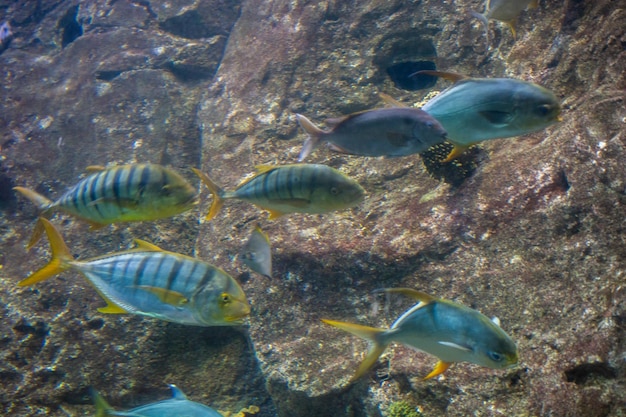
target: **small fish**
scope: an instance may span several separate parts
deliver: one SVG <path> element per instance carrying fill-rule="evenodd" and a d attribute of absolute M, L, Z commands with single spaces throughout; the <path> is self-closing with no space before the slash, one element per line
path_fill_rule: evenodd
<path fill-rule="evenodd" d="M 4 51 L 8 47 L 10 43 L 13 38 L 13 32 L 11 31 L 11 27 L 9 23 L 10 22 L 4 22 L 0 27 L 0 53 Z"/>
<path fill-rule="evenodd" d="M 252 177 L 244 181 L 233 191 L 224 191 L 211 180 L 207 175 L 196 169 L 192 168 L 213 194 L 214 200 L 205 220 L 210 220 L 218 213 L 226 199 L 238 199 L 248 201 L 270 212 L 269 219 L 273 219 L 287 213 L 300 213 L 319 214 L 348 208 L 354 206 L 363 200 L 365 193 L 364 189 L 354 180 L 337 170 L 326 165 L 312 164 L 294 164 L 279 166 L 256 166 L 257 173 Z"/>
<path fill-rule="evenodd" d="M 99 228 L 111 223 L 137 221 L 147 221 L 170 217 L 188 210 L 196 204 L 196 190 L 182 177 L 172 170 L 156 164 L 134 164 L 108 168 L 96 167 L 88 167 L 88 171 L 96 171 L 80 181 L 54 202 L 32 190 L 21 187 L 13 188 L 40 208 L 45 218 L 55 210 L 63 211 L 89 222 L 93 228 Z M 32 247 L 41 237 L 43 231 L 39 222 L 27 247 Z"/>
<path fill-rule="evenodd" d="M 437 143 L 443 142 L 446 138 L 446 132 L 440 123 L 434 118 L 422 110 L 410 108 L 384 108 L 359 112 L 340 118 L 327 120 L 327 124 L 334 126 L 331 130 L 325 131 L 319 128 L 303 115 L 296 114 L 297 121 L 300 125 L 309 135 L 305 142 L 299 157 L 299 161 L 303 161 L 320 141 L 328 142 L 330 148 L 335 151 L 355 155 L 378 157 L 379 156 L 403 156 L 418 153 Z"/>
<path fill-rule="evenodd" d="M 71 268 L 83 274 L 108 305 L 97 310 L 102 313 L 109 314 L 131 313 L 183 324 L 203 326 L 224 326 L 241 324 L 251 310 L 242 289 L 236 281 L 224 271 L 205 262 L 181 254 L 165 251 L 150 243 L 138 239 L 134 241 L 139 245 L 136 249 L 110 254 L 83 261 L 75 260 L 58 231 L 51 222 L 44 218 L 40 219 L 50 242 L 52 258 L 48 264 L 17 284 L 23 287 L 43 281 Z"/>
<path fill-rule="evenodd" d="M 366 357 L 351 380 L 355 381 L 366 373 L 375 363 L 390 343 L 400 343 L 438 357 L 439 361 L 432 372 L 424 378 L 430 379 L 444 372 L 455 362 L 468 362 L 495 369 L 507 368 L 516 365 L 518 361 L 517 347 L 513 341 L 498 325 L 482 314 L 475 310 L 448 300 L 439 299 L 415 290 L 404 288 L 382 290 L 389 293 L 400 293 L 421 301 L 398 318 L 389 329 L 374 328 L 360 325 L 323 319 L 322 321 L 367 340 L 372 344 Z"/>
<path fill-rule="evenodd" d="M 482 22 L 485 27 L 487 35 L 487 43 L 489 43 L 488 36 L 488 20 L 491 19 L 503 22 L 509 26 L 514 38 L 516 38 L 516 33 L 515 22 L 520 13 L 528 8 L 536 8 L 538 5 L 538 0 L 487 0 L 486 5 L 486 10 L 484 14 L 480 14 L 472 11 L 471 14 Z"/>
<path fill-rule="evenodd" d="M 183 392 L 179 388 L 172 384 L 169 385 L 172 392 L 172 398 L 145 405 L 126 411 L 115 411 L 96 390 L 92 389 L 92 397 L 96 410 L 96 417 L 109 417 L 113 416 L 124 417 L 219 417 L 224 417 L 220 413 L 212 408 L 196 402 L 189 400 Z"/>
<path fill-rule="evenodd" d="M 538 131 L 560 121 L 561 105 L 554 93 L 536 84 L 512 78 L 470 78 L 456 73 L 433 71 L 420 71 L 419 75 L 423 73 L 441 77 L 454 81 L 453 85 L 439 94 L 424 105 L 422 109 L 437 119 L 444 127 L 448 133 L 448 141 L 455 145 L 453 150 L 443 162 L 448 162 L 459 156 L 465 149 L 478 142 L 491 139 L 513 137 Z M 391 105 L 398 105 L 395 100 Z"/>
<path fill-rule="evenodd" d="M 246 265 L 252 270 L 262 275 L 272 279 L 272 267 L 271 244 L 268 236 L 258 225 L 252 232 L 242 251 L 241 256 L 244 263 Z"/>

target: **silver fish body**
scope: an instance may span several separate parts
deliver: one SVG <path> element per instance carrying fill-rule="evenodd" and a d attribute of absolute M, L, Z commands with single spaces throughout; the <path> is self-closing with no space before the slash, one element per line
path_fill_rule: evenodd
<path fill-rule="evenodd" d="M 114 411 L 97 392 L 93 391 L 92 395 L 96 408 L 96 415 L 99 417 L 115 416 L 120 417 L 224 417 L 220 413 L 212 408 L 196 402 L 189 400 L 181 390 L 173 385 L 169 385 L 172 392 L 172 398 L 141 406 L 125 411 Z"/>
<path fill-rule="evenodd" d="M 241 256 L 245 265 L 255 272 L 269 278 L 272 278 L 272 264 L 271 245 L 268 235 L 257 226 L 252 232 L 242 251 Z"/>
<path fill-rule="evenodd" d="M 552 92 L 536 84 L 511 78 L 467 78 L 459 81 L 426 103 L 422 108 L 440 121 L 448 133 L 448 140 L 456 145 L 469 145 L 485 140 L 523 135 L 543 129 L 559 121 L 561 107 L 557 98 Z"/>
<path fill-rule="evenodd" d="M 537 0 L 488 0 L 486 6 L 485 17 L 488 19 L 492 19 L 504 22 L 513 22 L 519 16 L 521 12 L 527 9 L 532 4 L 536 3 Z"/>
<path fill-rule="evenodd" d="M 374 157 L 383 156 L 403 156 L 421 152 L 433 145 L 445 141 L 446 137 L 446 132 L 442 125 L 434 118 L 423 110 L 410 108 L 383 108 L 356 113 L 342 118 L 326 121 L 330 124 L 334 124 L 331 130 L 325 131 L 320 129 L 302 115 L 296 115 L 298 121 L 302 128 L 309 134 L 309 138 L 305 141 L 299 160 L 305 159 L 318 142 L 327 142 L 333 150 L 349 154 Z"/>

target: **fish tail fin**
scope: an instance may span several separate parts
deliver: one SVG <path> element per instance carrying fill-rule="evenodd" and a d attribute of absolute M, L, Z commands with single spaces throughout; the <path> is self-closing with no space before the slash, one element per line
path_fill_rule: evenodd
<path fill-rule="evenodd" d="M 223 190 L 216 184 L 204 173 L 198 169 L 192 168 L 193 171 L 201 180 L 207 187 L 211 193 L 213 197 L 213 201 L 209 211 L 205 219 L 208 221 L 215 217 L 222 207 L 224 202 L 223 195 L 225 194 Z"/>
<path fill-rule="evenodd" d="M 95 417 L 106 417 L 110 415 L 108 411 L 114 410 L 99 393 L 98 391 L 91 387 L 90 391 L 93 403 L 96 408 L 96 413 Z"/>
<path fill-rule="evenodd" d="M 298 162 L 302 162 L 312 151 L 317 145 L 320 141 L 322 136 L 325 132 L 304 116 L 300 114 L 296 114 L 296 119 L 298 123 L 302 128 L 308 135 L 308 136 L 303 145 L 303 147 L 299 155 Z"/>
<path fill-rule="evenodd" d="M 324 319 L 321 320 L 325 323 L 331 325 L 361 338 L 370 342 L 370 348 L 365 358 L 350 381 L 352 383 L 364 375 L 377 361 L 390 343 L 382 340 L 381 335 L 385 334 L 388 331 L 385 329 L 375 328 L 361 325 Z"/>
<path fill-rule="evenodd" d="M 475 18 L 476 18 L 481 21 L 485 29 L 485 33 L 487 46 L 488 48 L 490 43 L 489 36 L 489 29 L 488 18 L 483 14 L 481 14 L 472 10 L 470 10 L 470 14 Z"/>
<path fill-rule="evenodd" d="M 38 220 L 42 225 L 49 239 L 52 255 L 50 262 L 45 266 L 37 271 L 27 278 L 18 283 L 20 287 L 31 285 L 43 281 L 68 269 L 70 266 L 69 262 L 73 261 L 73 257 L 69 249 L 64 242 L 60 233 L 50 221 L 42 217 Z"/>

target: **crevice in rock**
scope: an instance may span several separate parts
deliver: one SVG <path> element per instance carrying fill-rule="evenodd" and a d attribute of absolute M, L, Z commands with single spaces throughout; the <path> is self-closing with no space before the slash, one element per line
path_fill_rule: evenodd
<path fill-rule="evenodd" d="M 617 376 L 617 371 L 612 367 L 606 363 L 602 362 L 596 362 L 594 363 L 584 363 L 576 366 L 565 371 L 565 377 L 568 382 L 573 382 L 577 385 L 584 385 L 590 378 L 594 376 L 606 379 L 615 379 Z"/>
<path fill-rule="evenodd" d="M 62 30 L 62 47 L 64 48 L 75 40 L 83 34 L 83 29 L 76 19 L 79 9 L 79 5 L 70 8 L 63 17 L 59 20 L 58 24 L 58 28 Z"/>
<path fill-rule="evenodd" d="M 185 64 L 178 64 L 171 62 L 164 67 L 168 70 L 181 82 L 189 82 L 211 80 L 215 73 L 215 68 L 208 68 L 204 66 Z"/>
<path fill-rule="evenodd" d="M 124 71 L 120 70 L 104 70 L 102 71 L 96 71 L 95 75 L 96 79 L 104 81 L 110 81 L 118 77 Z"/>

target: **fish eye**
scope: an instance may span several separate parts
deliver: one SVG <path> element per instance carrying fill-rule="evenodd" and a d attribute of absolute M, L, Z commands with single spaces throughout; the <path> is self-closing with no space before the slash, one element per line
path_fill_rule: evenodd
<path fill-rule="evenodd" d="M 543 104 L 545 105 L 541 105 L 536 108 L 536 113 L 541 116 L 547 116 L 550 112 L 552 108 L 553 107 L 548 104 Z"/>
<path fill-rule="evenodd" d="M 339 193 L 339 191 L 337 187 L 331 187 L 330 189 L 330 193 L 333 195 L 338 195 Z"/>
<path fill-rule="evenodd" d="M 221 296 L 221 300 L 223 304 L 227 304 L 230 303 L 231 299 L 230 295 L 226 293 L 222 293 Z"/>
<path fill-rule="evenodd" d="M 488 352 L 488 354 L 489 358 L 495 362 L 500 362 L 503 360 L 504 356 L 496 352 Z"/>

